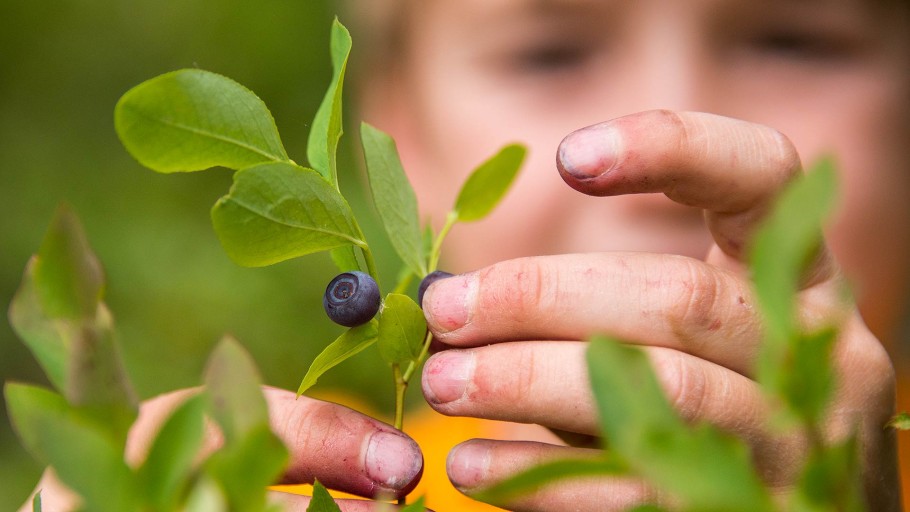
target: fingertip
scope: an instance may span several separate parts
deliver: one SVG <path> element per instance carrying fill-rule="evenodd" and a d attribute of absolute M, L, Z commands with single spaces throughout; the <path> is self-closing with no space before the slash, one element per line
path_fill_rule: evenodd
<path fill-rule="evenodd" d="M 477 283 L 475 274 L 471 273 L 453 276 L 438 280 L 427 287 L 422 300 L 424 312 L 429 328 L 436 336 L 445 335 L 462 327 L 469 323 L 473 314 L 473 302 L 476 296 Z"/>
<path fill-rule="evenodd" d="M 619 159 L 622 142 L 621 134 L 610 122 L 606 122 L 577 130 L 567 135 L 559 145 L 556 158 L 557 169 L 565 182 L 574 188 L 585 193 L 594 193 L 591 189 L 592 181 L 610 173 L 616 166 Z"/>
<path fill-rule="evenodd" d="M 364 466 L 367 476 L 378 485 L 378 493 L 390 493 L 398 497 L 406 495 L 417 485 L 422 475 L 424 462 L 420 448 L 414 440 L 397 431 L 377 431 L 371 435 L 366 445 L 364 456 Z"/>
<path fill-rule="evenodd" d="M 462 492 L 473 490 L 488 482 L 492 458 L 492 454 L 489 444 L 481 440 L 470 440 L 461 443 L 452 448 L 447 457 L 446 468 L 448 476 L 452 484 Z"/>

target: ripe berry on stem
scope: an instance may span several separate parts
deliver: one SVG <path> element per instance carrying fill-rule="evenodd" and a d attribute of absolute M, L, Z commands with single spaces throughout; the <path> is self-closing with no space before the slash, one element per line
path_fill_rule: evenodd
<path fill-rule="evenodd" d="M 347 327 L 354 327 L 370 321 L 376 314 L 380 308 L 381 300 L 379 288 L 376 282 L 369 274 L 359 271 L 350 271 L 338 275 L 328 284 L 323 299 L 323 305 L 327 315 L 334 322 Z"/>

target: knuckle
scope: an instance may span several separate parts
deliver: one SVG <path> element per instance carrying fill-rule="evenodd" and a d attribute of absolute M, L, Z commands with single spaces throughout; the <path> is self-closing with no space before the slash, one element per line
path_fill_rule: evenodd
<path fill-rule="evenodd" d="M 495 311 L 499 318 L 507 318 L 517 321 L 522 321 L 539 312 L 548 296 L 548 279 L 537 258 L 523 258 L 496 264 L 481 272 L 479 307 L 481 311 Z"/>
<path fill-rule="evenodd" d="M 692 260 L 680 258 L 680 266 L 675 274 L 682 277 L 674 279 L 669 287 L 667 318 L 671 331 L 680 342 L 683 349 L 690 353 L 700 353 L 699 348 L 704 332 L 719 329 L 721 320 L 718 315 L 717 307 L 722 285 L 718 274 L 706 266 Z"/>
<path fill-rule="evenodd" d="M 659 380 L 670 405 L 680 416 L 684 421 L 691 421 L 703 417 L 708 392 L 707 379 L 703 368 L 698 365 L 689 364 L 686 359 L 670 352 L 657 352 L 651 357 Z"/>

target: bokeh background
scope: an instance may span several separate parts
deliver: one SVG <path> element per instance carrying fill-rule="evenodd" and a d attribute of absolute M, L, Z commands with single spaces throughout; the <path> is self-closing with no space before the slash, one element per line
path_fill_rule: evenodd
<path fill-rule="evenodd" d="M 225 332 L 236 336 L 254 356 L 268 384 L 295 390 L 310 360 L 342 330 L 325 318 L 320 302 L 325 285 L 336 273 L 326 254 L 314 255 L 262 269 L 240 268 L 226 258 L 210 225 L 209 209 L 230 187 L 231 173 L 222 169 L 175 175 L 159 175 L 141 167 L 123 150 L 113 129 L 112 112 L 117 99 L 129 88 L 156 75 L 180 68 L 197 67 L 225 74 L 255 91 L 270 106 L 289 155 L 303 163 L 308 128 L 331 74 L 327 41 L 336 6 L 326 0 L 133 0 L 48 1 L 2 0 L 0 4 L 0 302 L 4 312 L 12 299 L 29 256 L 36 250 L 59 202 L 68 202 L 82 219 L 90 241 L 104 265 L 107 277 L 106 301 L 114 313 L 128 370 L 142 398 L 176 388 L 198 384 L 207 353 Z M 372 348 L 321 379 L 316 392 L 329 393 L 342 388 L 381 412 L 391 409 L 392 383 Z M 0 510 L 14 510 L 27 496 L 42 470 L 20 447 L 2 405 L 0 415 Z M 382 274 L 393 280 L 397 264 L 363 199 L 362 175 L 350 136 L 342 140 L 342 185 L 378 255 Z M 47 382 L 33 358 L 15 336 L 4 314 L 0 323 L 0 369 L 3 381 Z"/>

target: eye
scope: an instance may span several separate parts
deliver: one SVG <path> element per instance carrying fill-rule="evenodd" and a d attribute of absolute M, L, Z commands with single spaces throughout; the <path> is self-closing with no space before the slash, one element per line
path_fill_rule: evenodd
<path fill-rule="evenodd" d="M 797 60 L 808 60 L 827 61 L 841 59 L 851 55 L 855 47 L 848 38 L 835 34 L 806 31 L 773 31 L 758 35 L 749 42 L 754 50 L 769 56 Z"/>
<path fill-rule="evenodd" d="M 551 44 L 538 44 L 519 49 L 513 52 L 508 58 L 510 66 L 513 70 L 527 74 L 555 74 L 573 71 L 582 68 L 591 58 L 593 51 L 584 46 L 576 44 L 553 43 Z"/>

